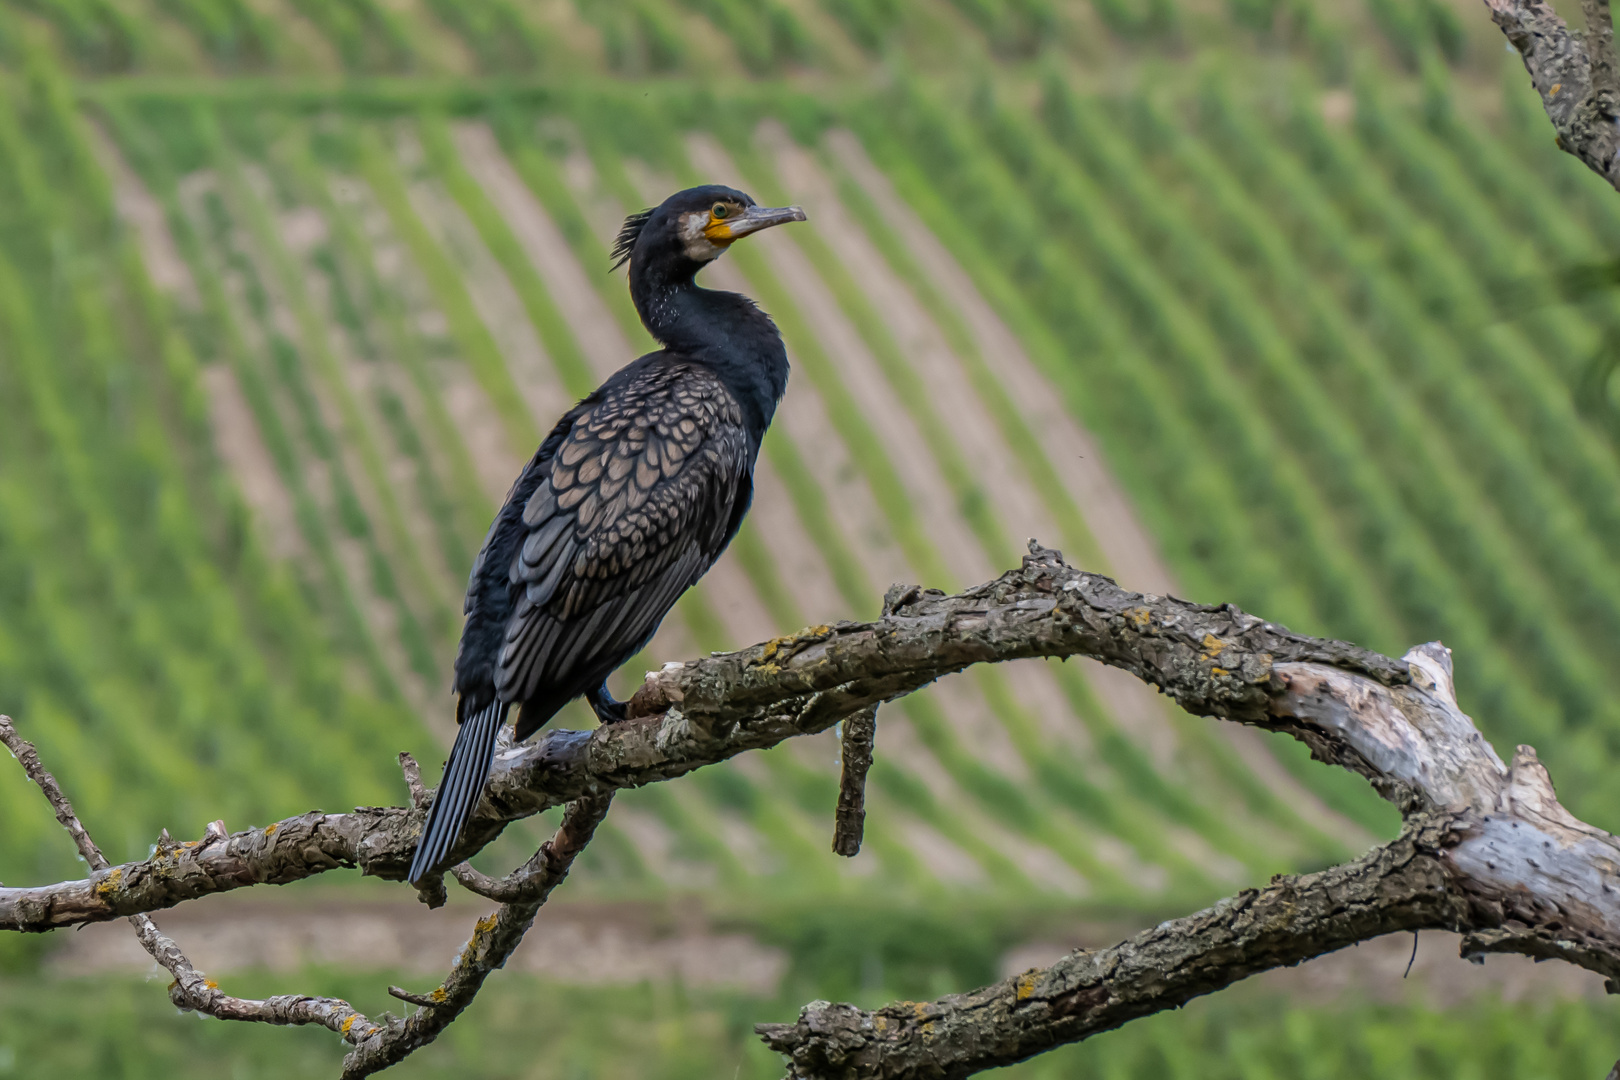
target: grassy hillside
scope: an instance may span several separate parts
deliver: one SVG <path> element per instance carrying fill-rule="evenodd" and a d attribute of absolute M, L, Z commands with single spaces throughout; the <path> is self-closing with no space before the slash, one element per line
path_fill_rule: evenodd
<path fill-rule="evenodd" d="M 0 439 L 0 708 L 20 718 L 115 857 L 140 855 L 162 827 L 189 836 L 220 815 L 233 827 L 307 809 L 400 799 L 395 750 L 435 760 L 448 732 L 447 676 L 467 566 L 494 507 L 552 417 L 649 343 L 604 255 L 622 215 L 700 179 L 737 183 L 764 201 L 803 202 L 812 222 L 740 245 L 708 274 L 759 299 L 788 337 L 794 382 L 763 453 L 757 508 L 736 544 L 633 669 L 838 618 L 871 616 L 893 580 L 956 589 L 1013 564 L 1030 535 L 1136 587 L 1240 604 L 1277 622 L 1394 652 L 1438 636 L 1457 651 L 1461 699 L 1501 749 L 1534 742 L 1578 813 L 1620 828 L 1620 793 L 1602 780 L 1620 752 L 1620 461 L 1589 364 L 1616 313 L 1611 297 L 1558 306 L 1551 285 L 1560 270 L 1608 255 L 1620 233 L 1620 200 L 1557 150 L 1486 19 L 1444 3 L 821 0 L 560 3 L 337 0 L 8 0 L 0 5 L 0 397 L 12 404 Z M 1359 783 L 1183 716 L 1096 665 L 1027 663 L 964 675 L 884 711 L 866 852 L 852 865 L 828 853 L 836 745 L 821 738 L 624 797 L 590 856 L 589 883 L 623 893 L 687 891 L 768 900 L 843 895 L 1156 909 L 1341 856 L 1394 819 Z M 15 773 L 0 773 L 5 881 L 74 872 L 48 815 Z"/>

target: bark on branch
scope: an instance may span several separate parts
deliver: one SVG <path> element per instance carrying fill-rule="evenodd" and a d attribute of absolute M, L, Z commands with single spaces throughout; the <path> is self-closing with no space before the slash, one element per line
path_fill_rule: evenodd
<path fill-rule="evenodd" d="M 1574 33 L 1546 0 L 1484 0 L 1498 26 L 1519 53 L 1556 132 L 1558 146 L 1577 157 L 1614 186 L 1620 189 L 1620 126 L 1620 64 L 1616 57 L 1609 0 L 1581 0 L 1587 31 L 1584 36 Z"/>
<path fill-rule="evenodd" d="M 1464 956 L 1503 951 L 1566 960 L 1606 975 L 1612 993 L 1620 976 L 1620 841 L 1576 819 L 1561 806 L 1532 748 L 1522 746 L 1506 766 L 1456 704 L 1449 651 L 1436 643 L 1414 648 L 1401 663 L 1352 651 L 1327 660 L 1338 643 L 1315 643 L 1323 657 L 1286 656 L 1270 646 L 1292 637 L 1231 609 L 1208 609 L 1173 601 L 1126 607 L 1120 614 L 1138 630 L 1113 642 L 1132 654 L 1109 657 L 1189 704 L 1294 735 L 1321 760 L 1359 772 L 1402 811 L 1406 822 L 1400 837 L 1353 862 L 1315 874 L 1283 877 L 1099 952 L 1077 951 L 1051 967 L 927 1003 L 902 1003 L 871 1011 L 820 1001 L 806 1006 L 796 1023 L 758 1025 L 762 1038 L 789 1058 L 791 1080 L 954 1078 L 1006 1064 L 1170 1008 L 1263 970 L 1294 964 L 1376 936 L 1403 930 L 1445 929 L 1464 934 Z M 1195 660 L 1186 653 L 1193 639 L 1202 645 Z M 1222 618 L 1235 633 L 1222 633 L 1213 623 Z"/>
<path fill-rule="evenodd" d="M 972 664 L 1038 656 L 1089 656 L 1132 672 L 1196 714 L 1226 717 L 1299 737 L 1318 758 L 1362 774 L 1406 816 L 1401 837 L 1351 863 L 1312 875 L 1285 877 L 1096 953 L 1078 952 L 1055 965 L 966 994 L 870 1011 L 815 1001 L 790 1025 L 761 1025 L 761 1035 L 790 1059 L 793 1078 L 963 1077 L 1176 1005 L 1267 968 L 1289 964 L 1391 931 L 1440 927 L 1465 933 L 1464 952 L 1512 951 L 1574 962 L 1620 981 L 1620 842 L 1564 811 L 1531 748 L 1505 766 L 1456 704 L 1448 651 L 1433 643 L 1396 660 L 1341 642 L 1304 637 L 1235 609 L 1131 592 L 1102 577 L 1074 569 L 1035 544 L 1020 569 L 956 596 L 916 588 L 891 594 L 882 619 L 823 627 L 652 673 L 630 703 L 631 720 L 589 732 L 553 731 L 530 746 L 500 748 L 488 794 L 458 855 L 464 859 L 508 823 L 566 801 L 572 804 L 556 837 L 519 871 L 500 881 L 457 867 L 464 885 L 503 903 L 477 930 L 444 984 L 430 994 L 395 993 L 421 1009 L 408 1019 L 351 1017 L 335 1024 L 354 1045 L 344 1075 L 360 1077 L 399 1060 L 449 1024 L 511 950 L 601 819 L 613 790 L 676 777 L 708 764 L 825 728 Z M 415 789 L 411 806 L 309 814 L 231 836 L 161 846 L 150 860 L 96 870 L 88 879 L 29 889 L 0 889 L 0 929 L 39 930 L 154 910 L 209 892 L 305 877 L 344 865 L 400 879 L 423 819 Z M 285 1022 L 334 1023 L 319 1010 L 343 1005 L 303 999 Z"/>
<path fill-rule="evenodd" d="M 1227 606 L 1211 607 L 1123 590 L 1106 578 L 1073 570 L 1044 549 L 1015 571 L 958 595 L 913 589 L 905 602 L 877 621 L 810 627 L 799 634 L 652 672 L 629 703 L 630 720 L 590 731 L 551 730 L 529 745 L 499 746 L 485 799 L 451 858 L 464 861 L 496 837 L 507 823 L 580 798 L 672 778 L 741 753 L 824 730 L 843 719 L 971 665 L 1037 656 L 1092 656 L 1157 684 L 1194 714 L 1239 716 L 1264 723 L 1272 661 L 1321 660 L 1392 683 L 1406 680 L 1406 665 L 1348 644 L 1303 637 Z M 426 814 L 413 807 L 360 807 L 345 813 L 313 811 L 211 842 L 163 846 L 151 858 L 95 872 L 85 879 L 29 888 L 0 887 L 0 929 L 40 931 L 166 908 L 204 895 L 261 884 L 281 884 L 344 867 L 401 881 Z M 1206 641 L 1230 642 L 1237 650 L 1219 663 Z"/>

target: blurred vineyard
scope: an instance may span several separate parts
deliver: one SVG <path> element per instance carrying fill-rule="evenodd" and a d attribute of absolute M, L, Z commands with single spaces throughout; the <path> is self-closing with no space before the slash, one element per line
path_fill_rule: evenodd
<path fill-rule="evenodd" d="M 465 574 L 495 505 L 553 417 L 649 343 L 605 254 L 621 217 L 688 183 L 714 180 L 808 209 L 811 223 L 739 245 L 707 277 L 760 299 L 789 340 L 794 381 L 763 454 L 755 512 L 727 556 L 629 671 L 876 610 L 892 581 L 956 590 L 1014 565 L 1030 535 L 1133 587 L 1237 604 L 1287 626 L 1394 652 L 1438 636 L 1456 651 L 1461 699 L 1501 750 L 1534 743 L 1576 813 L 1620 829 L 1620 790 L 1603 779 L 1620 754 L 1620 463 L 1601 347 L 1620 312 L 1612 293 L 1562 294 L 1569 270 L 1610 257 L 1620 237 L 1620 199 L 1553 147 L 1538 105 L 1483 13 L 1440 0 L 1230 0 L 681 0 L 0 0 L 0 491 L 0 709 L 19 717 L 114 858 L 140 857 L 162 828 L 191 837 L 216 816 L 234 828 L 320 807 L 400 801 L 397 749 L 437 762 L 450 733 L 447 683 Z M 964 674 L 884 710 L 865 853 L 851 864 L 828 852 L 837 742 L 812 739 L 621 798 L 582 870 L 579 888 L 632 897 L 692 893 L 765 908 L 850 896 L 903 906 L 971 895 L 978 910 L 1162 911 L 1348 854 L 1395 819 L 1359 782 L 1311 765 L 1299 751 L 1179 715 L 1130 679 L 1090 664 L 1024 663 Z M 33 881 L 75 873 L 53 820 L 15 772 L 0 772 L 0 880 Z"/>

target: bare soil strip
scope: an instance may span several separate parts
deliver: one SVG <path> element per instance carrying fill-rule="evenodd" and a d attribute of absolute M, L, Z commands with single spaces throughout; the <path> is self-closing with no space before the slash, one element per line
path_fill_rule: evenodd
<path fill-rule="evenodd" d="M 448 359 L 455 353 L 447 319 L 434 302 L 429 288 L 369 186 L 359 178 L 339 175 L 331 178 L 330 186 L 334 202 L 347 213 L 352 213 L 369 248 L 372 265 L 382 285 L 395 291 L 414 315 L 405 330 L 422 344 L 424 356 L 441 358 L 427 361 L 438 399 L 448 413 L 466 451 L 481 490 L 491 503 L 499 504 L 523 462 L 509 447 L 498 424 L 489 421 L 496 414 L 485 393 L 465 365 Z M 430 455 L 444 455 L 448 448 L 427 446 Z M 454 477 L 455 471 L 442 465 L 443 476 Z"/>
<path fill-rule="evenodd" d="M 398 611 L 372 588 L 367 556 L 361 544 L 338 528 L 328 533 L 345 580 L 388 671 L 403 694 L 421 710 L 427 695 L 420 676 L 412 670 L 398 633 Z M 224 199 L 232 218 L 227 244 L 252 265 L 269 301 L 268 322 L 260 323 L 246 297 L 246 284 L 240 272 L 220 267 L 208 268 L 221 274 L 234 325 L 246 348 L 263 360 L 273 331 L 292 343 L 300 340 L 297 325 L 267 265 L 265 254 L 257 249 L 249 232 L 236 218 L 243 210 Z M 204 199 L 222 193 L 219 177 L 210 170 L 188 175 L 179 182 L 180 205 L 198 229 L 204 229 Z M 335 520 L 333 483 L 328 463 L 308 455 L 299 463 L 300 479 L 329 520 Z M 316 399 L 322 422 L 335 432 L 341 430 L 329 402 L 322 399 L 316 379 Z M 295 415 L 295 407 L 280 390 L 272 390 L 274 406 L 283 416 Z M 359 475 L 349 446 L 341 447 L 345 465 Z M 285 520 L 296 521 L 296 514 Z"/>
<path fill-rule="evenodd" d="M 1064 407 L 1062 400 L 1024 351 L 1016 337 L 977 290 L 967 273 L 902 199 L 850 131 L 834 131 L 825 140 L 834 158 L 875 204 L 937 288 L 962 315 L 977 340 L 982 354 L 993 363 L 1032 432 L 1037 433 L 1077 506 L 1081 506 L 1115 577 L 1131 587 L 1163 594 L 1173 590 L 1173 577 L 1158 555 L 1156 544 L 1137 520 L 1126 496 L 1108 471 L 1097 442 Z"/>
<path fill-rule="evenodd" d="M 185 942 L 188 955 L 214 975 L 256 970 L 292 974 L 310 965 L 440 976 L 447 961 L 464 945 L 472 922 L 484 909 L 458 902 L 434 911 L 413 903 L 330 903 L 315 915 L 295 905 L 260 903 L 191 905 L 156 917 L 165 931 Z M 662 927 L 655 911 L 641 905 L 564 903 L 542 915 L 506 968 L 584 985 L 629 985 L 651 980 L 772 995 L 787 966 L 787 956 L 742 934 L 713 931 L 700 920 L 690 926 Z M 125 926 L 99 923 L 67 938 L 63 948 L 51 954 L 47 970 L 57 976 L 86 976 L 117 972 L 144 974 L 154 965 Z"/>
<path fill-rule="evenodd" d="M 800 526 L 790 493 L 770 464 L 767 451 L 758 461 L 754 477 L 754 503 L 744 527 L 757 530 L 774 561 L 780 579 L 793 599 L 801 617 L 809 625 L 853 615 L 840 593 L 822 552 Z M 786 438 L 780 432 L 768 438 Z"/>
<path fill-rule="evenodd" d="M 238 243 L 250 259 L 270 301 L 269 315 L 277 332 L 299 350 L 301 368 L 324 427 L 334 438 L 341 465 L 370 525 L 371 541 L 396 570 L 395 597 L 384 596 L 376 586 L 366 543 L 338 526 L 329 530 L 333 545 L 396 685 L 418 714 L 441 736 L 448 734 L 443 707 L 436 708 L 424 679 L 411 662 L 401 633 L 405 613 L 415 606 L 415 617 L 422 619 L 421 591 L 431 584 L 412 582 L 405 570 L 414 562 L 401 548 L 410 538 L 395 535 L 363 459 L 360 440 L 377 440 L 376 422 L 367 430 L 365 410 L 356 410 L 357 426 L 351 424 L 340 400 L 349 387 L 335 384 L 314 351 L 329 348 L 330 325 L 323 322 L 314 330 L 322 339 L 310 341 L 293 307 L 300 301 L 276 272 L 276 256 L 262 245 L 249 226 L 238 221 Z M 258 200 L 258 209 L 270 219 L 269 244 L 289 247 L 278 225 L 291 230 L 292 259 L 329 233 L 324 217 L 315 207 L 299 207 L 285 217 L 280 214 L 271 179 L 256 165 L 242 166 L 247 198 Z M 334 500 L 324 506 L 329 519 L 335 523 L 340 515 Z M 254 208 L 232 205 L 232 214 L 252 214 Z M 302 278 L 289 287 L 307 289 Z"/>
<path fill-rule="evenodd" d="M 1014 538 L 1057 536 L 1056 524 L 995 422 L 977 398 L 970 377 L 932 319 L 847 212 L 814 158 L 790 139 L 778 123 L 762 125 L 759 139 L 774 158 L 777 174 L 794 199 L 806 205 L 817 228 L 874 307 L 886 320 L 891 334 L 929 390 L 932 405 L 962 446 L 963 456 L 975 471 L 976 482 Z M 1008 677 L 1025 710 L 1039 719 L 1049 737 L 1070 742 L 1085 741 L 1083 725 L 1075 723 L 1067 700 L 1044 662 L 1021 663 Z M 872 382 L 894 394 L 864 347 L 852 352 L 846 342 L 837 353 L 847 359 L 844 369 L 864 368 L 862 400 L 877 403 Z M 955 534 L 935 532 L 935 537 L 949 537 L 950 547 L 980 553 L 974 573 L 992 572 L 995 561 L 956 514 L 949 515 L 959 527 Z M 1165 765 L 1174 750 L 1174 737 L 1163 722 L 1143 735 Z M 877 405 L 891 450 L 907 444 L 908 435 L 890 428 L 891 409 L 899 406 L 891 400 Z M 949 511 L 954 501 L 940 497 L 947 489 L 942 478 L 918 478 L 937 487 L 922 487 L 930 504 Z M 792 274 L 796 285 L 810 266 L 801 257 L 797 268 L 788 257 L 777 270 Z M 816 316 L 818 326 L 834 327 L 826 316 Z M 1147 713 L 1150 722 L 1163 714 Z"/>
<path fill-rule="evenodd" d="M 252 971 L 294 974 L 308 965 L 435 976 L 465 942 L 470 924 L 484 910 L 476 903 L 455 902 L 434 912 L 414 903 L 341 901 L 324 903 L 315 916 L 298 905 L 218 898 L 157 915 L 161 928 L 185 942 L 189 954 L 210 973 L 230 975 Z M 787 969 L 787 955 L 744 934 L 713 929 L 699 908 L 578 899 L 549 905 L 507 968 L 568 984 L 627 986 L 649 981 L 774 996 Z M 1571 965 L 1538 963 L 1527 957 L 1492 953 L 1481 966 L 1460 959 L 1457 935 L 1428 931 L 1421 933 L 1409 976 L 1404 973 L 1413 950 L 1412 935 L 1391 935 L 1290 968 L 1265 973 L 1252 979 L 1249 992 L 1277 994 L 1320 1006 L 1368 1000 L 1448 1009 L 1478 998 L 1518 1003 L 1604 998 L 1602 977 Z M 83 926 L 46 959 L 51 978 L 149 974 L 155 966 L 124 927 L 109 923 Z M 1096 948 L 1140 928 L 1126 924 L 1077 923 L 1070 932 L 1012 947 L 997 965 L 1003 977 L 1046 964 L 1074 948 Z M 936 831 L 918 828 L 907 839 L 921 848 L 942 844 L 940 861 L 953 863 L 952 882 L 983 885 L 979 867 Z"/>
<path fill-rule="evenodd" d="M 460 122 L 453 127 L 453 137 L 463 163 L 501 213 L 568 322 L 570 329 L 600 379 L 635 359 L 631 345 L 571 251 L 565 238 L 502 152 L 493 132 L 484 122 Z"/>
<path fill-rule="evenodd" d="M 758 142 L 773 160 L 776 173 L 794 201 L 805 206 L 816 229 L 875 311 L 882 316 L 893 339 L 926 386 L 933 408 L 950 430 L 966 460 L 975 471 L 980 489 L 1015 543 L 1027 537 L 1058 537 L 1057 524 L 995 422 L 978 398 L 969 375 L 936 324 L 842 204 L 833 185 L 811 153 L 797 144 L 778 122 L 767 122 L 758 129 Z"/>
<path fill-rule="evenodd" d="M 222 364 L 207 364 L 200 373 L 208 400 L 216 453 L 234 477 L 273 558 L 298 559 L 308 551 L 298 530 L 292 497 L 283 484 L 233 372 Z M 158 287 L 192 309 L 200 306 L 195 282 L 172 237 L 163 208 L 124 159 L 113 141 L 96 124 L 89 124 L 92 145 L 112 184 L 116 212 L 136 237 L 147 273 Z"/>
<path fill-rule="evenodd" d="M 764 255 L 773 273 L 787 289 L 818 337 L 822 349 L 869 419 L 908 490 L 916 494 L 915 507 L 956 582 L 922 581 L 922 585 L 950 589 L 969 581 L 984 580 L 999 571 L 975 541 L 967 524 L 956 511 L 956 499 L 904 404 L 889 384 L 865 342 L 787 230 L 774 230 L 750 239 Z M 698 169 L 721 182 L 745 187 L 740 171 L 715 139 L 698 133 L 687 139 L 687 152 Z"/>
<path fill-rule="evenodd" d="M 435 179 L 416 178 L 407 183 L 407 193 L 414 211 L 440 246 L 460 269 L 469 297 L 495 343 L 532 416 L 543 432 L 573 403 L 544 348 L 518 294 L 472 224 L 455 200 Z M 416 156 L 402 149 L 399 157 L 404 164 Z"/>
<path fill-rule="evenodd" d="M 332 300 L 336 283 L 314 259 L 316 251 L 324 246 L 328 236 L 325 218 L 316 207 L 302 206 L 275 215 L 283 245 L 299 267 L 307 300 L 320 320 L 320 325 L 340 379 L 352 405 L 381 456 L 381 470 L 398 510 L 399 541 L 413 547 L 414 566 L 422 568 L 420 573 L 411 573 L 412 559 L 399 566 L 402 587 L 420 596 L 439 611 L 459 610 L 461 589 L 455 575 L 448 574 L 437 554 L 430 513 L 419 498 L 415 463 L 402 453 L 396 452 L 388 427 L 377 408 L 377 393 L 383 385 L 404 402 L 415 399 L 415 390 L 398 366 L 367 360 L 339 316 Z"/>
<path fill-rule="evenodd" d="M 170 232 L 164 209 L 124 158 L 116 144 L 96 122 L 85 124 L 93 149 L 112 185 L 115 209 L 118 216 L 135 234 L 145 268 L 153 283 L 188 309 L 195 310 L 200 306 L 199 296 L 189 268 L 179 252 Z"/>
<path fill-rule="evenodd" d="M 304 541 L 297 528 L 293 500 L 283 484 L 233 372 L 221 363 L 202 368 L 201 378 L 208 397 L 216 452 L 234 477 L 272 556 L 279 559 L 297 559 L 308 553 Z"/>

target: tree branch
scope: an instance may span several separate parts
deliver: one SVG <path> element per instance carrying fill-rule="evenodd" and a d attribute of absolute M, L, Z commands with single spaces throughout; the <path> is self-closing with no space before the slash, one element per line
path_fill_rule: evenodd
<path fill-rule="evenodd" d="M 652 672 L 628 704 L 631 719 L 585 732 L 553 729 L 529 744 L 498 749 L 485 798 L 451 857 L 459 863 L 483 848 L 510 822 L 583 797 L 672 778 L 746 752 L 825 730 L 840 720 L 975 663 L 1034 657 L 1092 656 L 1155 684 L 1194 714 L 1228 716 L 1287 731 L 1289 724 L 1267 717 L 1272 665 L 1313 659 L 1394 684 L 1407 680 L 1406 665 L 1352 645 L 1297 635 L 1226 605 L 1210 606 L 1123 590 L 1108 578 L 1071 569 L 1054 553 L 1041 548 L 1018 569 L 956 596 L 913 588 L 895 609 L 876 621 L 811 627 L 792 636 Z M 413 807 L 362 807 L 346 813 L 311 812 L 231 835 L 221 843 L 173 845 L 139 861 L 93 873 L 86 879 L 30 888 L 0 888 L 0 930 L 41 931 L 165 908 L 208 894 L 261 884 L 281 884 L 343 867 L 402 881 L 426 814 Z"/>
<path fill-rule="evenodd" d="M 790 1076 L 890 1080 L 902 1077 L 954 1078 L 1013 1062 L 1171 1008 L 1271 967 L 1289 965 L 1381 934 L 1427 927 L 1456 919 L 1459 902 L 1447 892 L 1435 847 L 1444 830 L 1415 830 L 1349 864 L 1307 876 L 1280 878 L 1264 889 L 1248 890 L 1201 912 L 1161 924 L 1111 948 L 1091 952 L 1077 950 L 1047 969 L 1029 971 L 967 994 L 951 995 L 929 1003 L 902 1002 L 869 1013 L 849 1005 L 815 1002 L 806 1006 L 796 1024 L 763 1024 L 756 1028 L 768 1046 L 790 1057 Z"/>
<path fill-rule="evenodd" d="M 191 964 L 174 941 L 163 934 L 147 914 L 139 913 L 129 917 L 141 945 L 175 979 L 168 990 L 172 1002 L 180 1009 L 197 1011 L 223 1019 L 283 1024 L 316 1024 L 328 1027 L 353 1042 L 375 1030 L 376 1026 L 344 1001 L 300 995 L 279 996 L 264 1000 L 239 999 L 225 994 Z M 93 870 L 106 871 L 107 861 L 78 818 L 59 783 L 43 765 L 34 746 L 19 736 L 10 717 L 0 715 L 0 740 L 21 763 L 30 779 L 42 790 L 57 817 Z M 211 824 L 204 845 L 224 838 L 223 824 Z"/>
<path fill-rule="evenodd" d="M 832 848 L 836 854 L 851 858 L 858 854 L 863 840 L 865 815 L 864 800 L 866 779 L 873 761 L 877 707 L 873 706 L 850 716 L 843 723 L 841 738 L 840 790 L 835 812 L 835 826 Z"/>
<path fill-rule="evenodd" d="M 1558 146 L 1579 158 L 1612 185 L 1620 189 L 1620 131 L 1615 123 L 1620 109 L 1620 63 L 1616 60 L 1609 0 L 1581 0 L 1588 33 L 1583 38 L 1573 32 L 1546 0 L 1484 0 L 1498 26 L 1520 55 L 1555 130 Z"/>
<path fill-rule="evenodd" d="M 613 790 L 666 779 L 800 734 L 812 734 L 974 663 L 1038 656 L 1089 656 L 1132 672 L 1196 714 L 1226 717 L 1295 736 L 1318 758 L 1365 775 L 1406 817 L 1401 837 L 1354 862 L 1315 874 L 1282 878 L 1098 953 L 1076 953 L 1053 966 L 967 994 L 869 1012 L 819 1001 L 806 1006 L 796 1024 L 761 1026 L 768 1043 L 789 1056 L 794 1078 L 958 1077 L 1015 1060 L 1207 993 L 1265 968 L 1289 964 L 1383 933 L 1434 927 L 1463 932 L 1466 954 L 1509 951 L 1569 960 L 1620 981 L 1620 842 L 1565 812 L 1530 747 L 1505 766 L 1456 704 L 1448 651 L 1423 645 L 1397 661 L 1344 643 L 1300 636 L 1227 605 L 1211 606 L 1124 590 L 1106 578 L 1077 571 L 1034 543 L 1020 569 L 956 596 L 915 588 L 891 590 L 882 619 L 819 628 L 652 673 L 628 705 L 632 719 L 588 732 L 553 731 L 531 746 L 499 748 L 487 796 L 456 855 L 465 859 L 512 821 L 565 801 L 571 804 L 557 835 L 521 869 L 498 881 L 458 865 L 458 880 L 502 904 L 475 932 L 442 985 L 427 995 L 397 992 L 420 1011 L 374 1024 L 343 1004 L 298 998 L 232 1005 L 187 988 L 185 1002 L 203 1001 L 214 1014 L 331 1025 L 353 1043 L 344 1076 L 361 1077 L 400 1060 L 451 1023 L 510 953 L 604 815 Z M 360 808 L 346 815 L 314 812 L 261 829 L 184 844 L 162 843 L 151 859 L 111 869 L 96 861 L 89 879 L 32 889 L 0 889 L 0 928 L 43 929 L 169 906 L 191 896 L 354 866 L 383 877 L 401 878 L 423 818 L 416 808 Z"/>
<path fill-rule="evenodd" d="M 1464 934 L 1463 953 L 1510 952 L 1566 960 L 1605 975 L 1613 992 L 1620 976 L 1620 841 L 1563 810 L 1532 748 L 1521 746 L 1507 767 L 1456 704 L 1449 651 L 1435 643 L 1415 648 L 1405 656 L 1406 683 L 1387 677 L 1394 663 L 1328 663 L 1271 656 L 1252 626 L 1238 639 L 1211 633 L 1203 653 L 1249 688 L 1265 687 L 1264 714 L 1252 710 L 1247 693 L 1232 691 L 1227 715 L 1299 737 L 1318 759 L 1358 771 L 1403 812 L 1402 836 L 1351 863 L 1318 873 L 1278 879 L 1096 953 L 1077 951 L 1054 965 L 965 994 L 868 1011 L 828 1002 L 811 1002 L 794 1024 L 761 1024 L 757 1029 L 769 1046 L 790 1057 L 790 1080 L 954 1078 L 1013 1062 L 1188 1001 L 1262 970 L 1293 964 L 1379 935 L 1403 930 L 1446 929 Z M 1147 676 L 1182 697 L 1177 685 L 1201 682 L 1177 657 L 1188 637 L 1180 614 L 1144 605 L 1137 660 Z M 1248 618 L 1227 608 L 1237 627 Z"/>
<path fill-rule="evenodd" d="M 414 995 L 391 986 L 393 996 L 424 1006 L 405 1019 L 389 1018 L 385 1026 L 368 1034 L 344 1060 L 343 1080 L 355 1080 L 391 1066 L 436 1038 L 475 998 L 488 975 L 505 964 L 553 890 L 565 879 L 576 856 L 588 844 L 611 805 L 612 791 L 583 797 L 570 804 L 557 831 L 526 865 L 507 879 L 513 899 L 503 903 L 496 912 L 478 921 L 471 939 L 463 947 L 446 979 L 427 995 Z"/>

